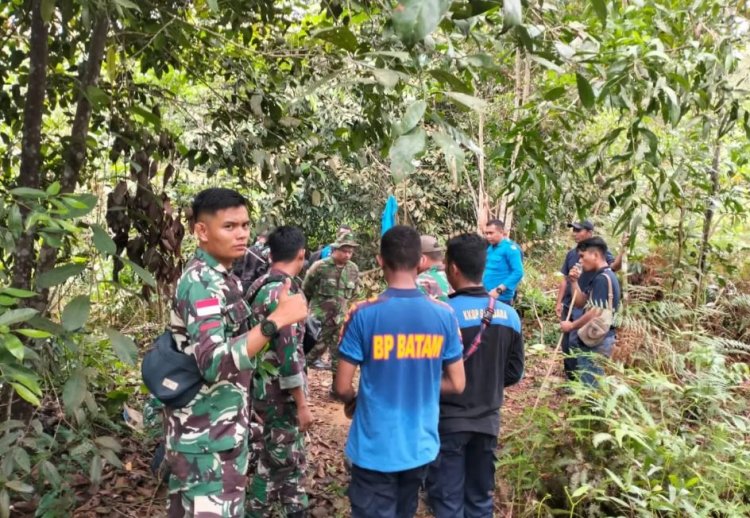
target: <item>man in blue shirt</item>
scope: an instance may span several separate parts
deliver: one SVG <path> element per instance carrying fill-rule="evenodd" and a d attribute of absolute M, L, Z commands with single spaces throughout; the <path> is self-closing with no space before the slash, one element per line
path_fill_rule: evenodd
<path fill-rule="evenodd" d="M 579 262 L 579 251 L 577 247 L 578 243 L 593 237 L 594 225 L 590 220 L 585 220 L 568 224 L 572 231 L 576 246 L 569 250 L 565 258 L 561 271 L 563 278 L 558 289 L 556 313 L 560 320 L 575 320 L 583 314 L 583 310 L 579 308 L 570 309 L 572 294 L 571 282 L 569 276 Z M 564 357 L 564 371 L 568 380 L 573 379 L 573 374 L 576 369 L 576 358 L 570 354 L 570 334 L 564 332 L 561 347 Z M 605 254 L 606 261 L 614 272 L 620 271 L 623 255 L 622 251 L 615 258 L 608 249 Z M 581 289 L 587 290 L 596 272 L 584 272 L 579 266 L 579 273 L 578 283 Z"/>
<path fill-rule="evenodd" d="M 483 284 L 491 295 L 508 304 L 513 302 L 517 286 L 523 278 L 524 273 L 522 261 L 522 254 L 520 246 L 509 238 L 503 221 L 495 219 L 488 222 L 485 229 L 485 236 L 488 242 L 486 267 L 483 278 Z"/>
<path fill-rule="evenodd" d="M 485 241 L 478 234 L 463 234 L 448 241 L 446 257 L 446 274 L 450 283 L 456 291 L 450 295 L 449 305 L 453 308 L 459 321 L 464 347 L 464 366 L 466 374 L 466 387 L 461 395 L 445 395 L 441 398 L 439 430 L 441 443 L 439 456 L 429 469 L 427 483 L 429 505 L 436 518 L 491 518 L 493 514 L 493 499 L 495 483 L 495 453 L 500 426 L 500 411 L 504 396 L 504 388 L 519 382 L 524 372 L 524 354 L 520 320 L 515 309 L 498 301 L 487 326 L 482 320 L 489 301 L 489 294 L 480 283 L 485 265 Z M 473 342 L 481 330 L 481 338 L 476 348 Z"/>
<path fill-rule="evenodd" d="M 572 301 L 576 308 L 582 308 L 584 313 L 574 321 L 562 321 L 560 325 L 561 331 L 570 334 L 570 354 L 576 359 L 575 375 L 584 383 L 595 388 L 597 384 L 595 376 L 603 375 L 604 371 L 597 358 L 598 354 L 610 358 L 616 339 L 614 325 L 609 331 L 601 344 L 591 347 L 584 344 L 577 335 L 577 331 L 600 314 L 602 308 L 608 307 L 611 295 L 613 314 L 619 307 L 621 294 L 618 278 L 607 263 L 606 255 L 608 248 L 606 243 L 601 237 L 593 237 L 580 242 L 577 247 L 580 254 L 581 269 L 577 268 L 572 270 L 569 277 L 576 297 Z M 584 287 L 580 285 L 581 270 L 592 278 Z"/>
<path fill-rule="evenodd" d="M 425 478 L 428 465 L 437 457 L 439 449 L 438 425 L 440 393 L 462 393 L 465 383 L 461 340 L 456 317 L 448 305 L 427 297 L 416 286 L 417 269 L 421 258 L 420 235 L 410 226 L 394 226 L 383 235 L 377 260 L 382 269 L 389 288 L 379 296 L 353 306 L 346 319 L 339 348 L 340 362 L 335 384 L 337 395 L 345 404 L 346 414 L 353 417 L 345 452 L 353 465 L 348 493 L 354 518 L 411 518 L 417 510 L 418 491 Z M 361 369 L 358 395 L 352 385 L 357 365 Z"/>

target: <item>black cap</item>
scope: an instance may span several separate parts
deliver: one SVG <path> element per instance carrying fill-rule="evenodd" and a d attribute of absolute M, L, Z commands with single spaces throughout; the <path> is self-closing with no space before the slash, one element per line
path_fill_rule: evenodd
<path fill-rule="evenodd" d="M 590 248 L 595 248 L 600 249 L 603 254 L 606 254 L 608 247 L 606 241 L 600 237 L 596 236 L 580 241 L 577 246 L 577 250 L 584 251 Z"/>
<path fill-rule="evenodd" d="M 586 230 L 593 231 L 594 227 L 593 223 L 589 220 L 582 220 L 584 221 L 569 223 L 567 226 L 576 230 L 580 230 L 584 229 Z"/>

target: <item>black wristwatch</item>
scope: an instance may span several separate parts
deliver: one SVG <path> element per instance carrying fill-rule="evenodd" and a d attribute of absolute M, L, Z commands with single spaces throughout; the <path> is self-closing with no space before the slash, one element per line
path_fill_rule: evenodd
<path fill-rule="evenodd" d="M 278 333 L 278 328 L 277 324 L 273 321 L 265 319 L 267 320 L 261 321 L 260 328 L 262 335 L 268 338 L 274 338 Z"/>

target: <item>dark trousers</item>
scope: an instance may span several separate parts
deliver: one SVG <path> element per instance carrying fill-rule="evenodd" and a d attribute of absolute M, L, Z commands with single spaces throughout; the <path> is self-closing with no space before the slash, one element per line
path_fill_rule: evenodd
<path fill-rule="evenodd" d="M 405 471 L 389 473 L 380 472 L 366 469 L 353 465 L 348 493 L 352 509 L 352 518 L 412 518 L 416 512 L 418 504 L 418 491 L 424 481 L 427 471 L 427 465 Z"/>
<path fill-rule="evenodd" d="M 564 355 L 563 363 L 565 375 L 568 380 L 574 380 L 574 374 L 577 368 L 577 359 L 572 353 L 570 345 L 570 333 L 563 333 L 562 337 L 561 348 Z M 567 317 L 569 309 L 569 306 L 563 306 L 563 313 L 562 311 L 563 318 Z"/>
<path fill-rule="evenodd" d="M 493 435 L 470 432 L 441 434 L 441 444 L 439 457 L 429 468 L 427 482 L 428 502 L 436 518 L 493 518 L 493 501 L 495 482 L 495 451 L 498 439 Z"/>

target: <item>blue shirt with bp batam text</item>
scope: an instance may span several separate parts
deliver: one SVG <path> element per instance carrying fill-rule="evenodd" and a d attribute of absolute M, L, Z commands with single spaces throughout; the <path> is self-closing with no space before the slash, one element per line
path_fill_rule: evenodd
<path fill-rule="evenodd" d="M 342 360 L 360 366 L 360 380 L 356 408 L 345 451 L 355 466 L 381 472 L 397 472 L 415 468 L 432 462 L 437 456 L 439 449 L 438 427 L 441 379 L 444 365 L 461 360 L 462 344 L 457 319 L 448 305 L 427 297 L 417 289 L 389 289 L 379 296 L 357 304 L 350 310 L 344 325 L 339 351 Z"/>

